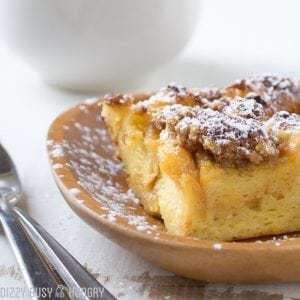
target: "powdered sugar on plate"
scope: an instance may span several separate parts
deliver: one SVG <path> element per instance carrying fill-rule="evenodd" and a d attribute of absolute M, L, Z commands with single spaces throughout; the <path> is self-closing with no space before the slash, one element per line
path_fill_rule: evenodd
<path fill-rule="evenodd" d="M 99 100 L 99 98 L 95 97 L 91 98 L 89 98 L 84 101 L 84 104 L 87 105 L 92 105 L 98 102 Z"/>
<path fill-rule="evenodd" d="M 122 163 L 117 159 L 114 147 L 107 132 L 102 123 L 98 118 L 99 114 L 87 114 L 86 110 L 98 109 L 88 102 L 80 105 L 80 111 L 81 117 L 64 126 L 64 137 L 59 143 L 51 142 L 47 142 L 50 156 L 54 162 L 53 169 L 60 177 L 64 167 L 70 168 L 73 174 L 75 174 L 79 187 L 69 187 L 69 192 L 77 198 L 80 194 L 80 199 L 83 198 L 82 193 L 86 192 L 99 202 L 101 210 L 100 216 L 111 222 L 124 222 L 138 230 L 149 234 L 156 231 L 160 225 L 162 231 L 162 223 L 158 220 L 154 219 L 146 214 L 139 204 L 139 200 L 134 194 L 132 190 L 128 188 L 125 174 L 122 167 Z M 95 119 L 91 122 L 91 115 Z"/>
<path fill-rule="evenodd" d="M 72 195 L 77 196 L 82 192 L 77 188 L 72 188 L 70 189 L 69 190 L 69 191 Z"/>
<path fill-rule="evenodd" d="M 218 243 L 214 243 L 213 245 L 213 249 L 216 250 L 220 251 L 220 249 L 221 251 L 223 247 L 222 244 Z"/>
<path fill-rule="evenodd" d="M 57 144 L 55 144 L 51 146 L 52 150 L 51 150 L 50 154 L 52 158 L 62 157 L 64 155 L 63 148 L 62 149 L 61 145 Z"/>

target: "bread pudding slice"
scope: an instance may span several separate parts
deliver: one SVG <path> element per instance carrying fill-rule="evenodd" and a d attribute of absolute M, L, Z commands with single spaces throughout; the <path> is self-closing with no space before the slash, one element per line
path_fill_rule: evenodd
<path fill-rule="evenodd" d="M 117 144 L 120 157 L 128 174 L 129 185 L 139 197 L 143 206 L 148 213 L 162 218 L 168 232 L 176 235 L 191 236 L 203 239 L 228 241 L 291 232 L 300 230 L 300 90 L 298 82 L 285 78 L 266 76 L 241 80 L 220 89 L 192 89 L 170 85 L 155 93 L 147 95 L 107 95 L 101 106 L 101 113 L 113 139 Z"/>

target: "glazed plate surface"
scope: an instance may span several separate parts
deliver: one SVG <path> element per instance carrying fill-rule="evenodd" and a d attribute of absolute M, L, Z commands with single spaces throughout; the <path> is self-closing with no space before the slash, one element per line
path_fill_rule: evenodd
<path fill-rule="evenodd" d="M 293 234 L 236 242 L 221 242 L 174 236 L 167 233 L 162 222 L 146 214 L 135 196 L 126 183 L 126 175 L 122 169 L 122 165 L 116 156 L 115 148 L 100 117 L 100 113 L 96 99 L 90 99 L 63 113 L 53 122 L 49 130 L 47 145 L 49 157 L 55 180 L 65 199 L 70 206 L 81 218 L 110 239 L 159 266 L 176 274 L 202 281 L 235 283 L 240 282 L 252 283 L 267 282 L 291 282 L 300 281 L 300 240 L 297 234 Z"/>

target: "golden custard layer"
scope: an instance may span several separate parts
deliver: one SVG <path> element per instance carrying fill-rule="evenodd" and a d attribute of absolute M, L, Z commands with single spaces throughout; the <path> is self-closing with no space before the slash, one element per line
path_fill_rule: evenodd
<path fill-rule="evenodd" d="M 147 212 L 162 218 L 168 231 L 173 234 L 217 240 L 234 240 L 295 231 L 300 230 L 300 94 L 299 83 L 290 79 L 266 76 L 240 80 L 222 89 L 192 89 L 171 85 L 149 95 L 134 96 L 129 94 L 107 95 L 102 105 L 102 115 L 112 136 L 118 147 L 119 155 L 123 162 L 128 175 L 129 184 L 138 196 Z"/>

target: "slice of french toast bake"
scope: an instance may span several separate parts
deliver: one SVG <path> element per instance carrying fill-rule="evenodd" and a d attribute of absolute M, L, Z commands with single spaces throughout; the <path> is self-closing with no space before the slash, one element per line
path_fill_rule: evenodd
<path fill-rule="evenodd" d="M 218 240 L 232 240 L 284 233 L 300 230 L 300 86 L 298 82 L 287 78 L 280 78 L 273 76 L 265 76 L 239 80 L 222 89 L 194 89 L 171 85 L 154 93 L 146 95 L 123 94 L 107 95 L 101 105 L 101 112 L 110 133 L 118 147 L 119 155 L 124 164 L 130 186 L 139 197 L 146 211 L 151 214 L 162 218 L 167 229 L 172 234 Z"/>

